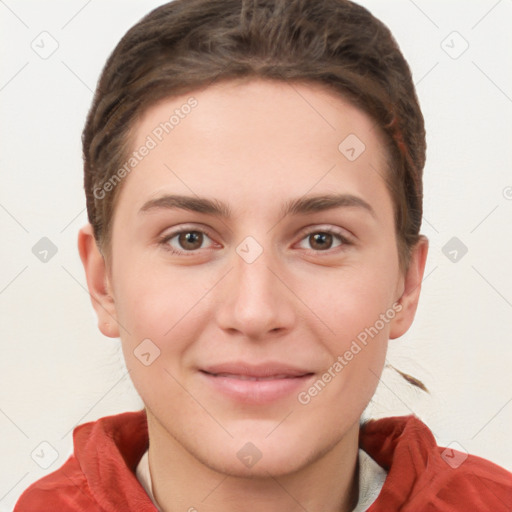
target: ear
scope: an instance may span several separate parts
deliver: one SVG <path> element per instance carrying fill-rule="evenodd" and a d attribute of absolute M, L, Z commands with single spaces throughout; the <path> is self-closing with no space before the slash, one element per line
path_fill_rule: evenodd
<path fill-rule="evenodd" d="M 420 235 L 420 239 L 415 245 L 412 250 L 409 265 L 403 279 L 403 291 L 398 301 L 401 306 L 401 309 L 391 322 L 389 339 L 395 339 L 405 334 L 410 327 L 414 319 L 418 304 L 424 272 L 428 250 L 428 240 L 424 235 Z"/>
<path fill-rule="evenodd" d="M 98 319 L 98 326 L 101 332 L 106 336 L 114 338 L 119 337 L 119 329 L 114 299 L 109 274 L 104 258 L 99 249 L 96 242 L 91 224 L 88 224 L 80 229 L 78 236 L 78 248 L 81 260 L 84 267 L 89 292 L 92 304 L 96 312 Z"/>

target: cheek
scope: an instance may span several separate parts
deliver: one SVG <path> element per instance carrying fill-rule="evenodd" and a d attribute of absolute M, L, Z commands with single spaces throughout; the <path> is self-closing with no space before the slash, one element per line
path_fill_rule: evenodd
<path fill-rule="evenodd" d="M 169 269 L 157 264 L 142 250 L 133 250 L 125 257 L 119 257 L 113 278 L 115 284 L 116 306 L 116 311 L 126 322 L 131 324 L 139 331 L 145 328 L 156 329 L 161 321 L 165 321 L 165 316 L 175 310 L 174 306 L 188 291 L 179 285 L 179 273 L 172 274 Z M 173 319 L 169 318 L 168 323 Z M 129 244 L 124 244 L 126 248 Z M 128 251 L 118 251 L 126 253 Z"/>
<path fill-rule="evenodd" d="M 384 273 L 379 266 L 369 266 L 364 269 L 355 269 L 337 274 L 336 281 L 330 280 L 326 287 L 314 294 L 314 309 L 331 330 L 327 336 L 322 338 L 325 349 L 330 353 L 331 365 L 325 368 L 325 379 L 330 382 L 322 398 L 316 401 L 315 406 L 321 407 L 327 403 L 339 403 L 341 399 L 349 408 L 359 409 L 364 408 L 375 391 L 385 360 L 391 323 L 398 313 L 399 306 L 394 301 L 394 290 L 397 274 L 391 269 Z M 304 399 L 309 400 L 309 391 Z"/>
<path fill-rule="evenodd" d="M 180 392 L 180 387 L 174 379 L 181 381 L 181 367 L 183 356 L 197 335 L 193 304 L 197 302 L 197 294 L 186 288 L 181 292 L 182 285 L 159 272 L 150 271 L 139 274 L 133 266 L 132 271 L 118 277 L 120 285 L 117 289 L 116 309 L 119 321 L 126 330 L 121 330 L 122 348 L 127 369 L 130 371 L 130 377 L 138 393 L 146 405 L 153 407 L 161 400 L 160 396 L 177 396 Z M 157 395 L 155 389 L 160 390 Z"/>
<path fill-rule="evenodd" d="M 134 275 L 126 274 L 120 277 L 121 285 L 117 290 L 116 305 L 116 310 L 120 321 L 124 323 L 131 334 L 141 335 L 151 337 L 164 330 L 166 322 L 173 320 L 168 316 L 173 307 L 172 299 L 174 294 L 168 292 L 164 294 L 164 289 L 161 284 L 154 280 L 149 276 L 142 277 Z"/>
<path fill-rule="evenodd" d="M 212 279 L 190 269 L 174 269 L 149 262 L 143 263 L 143 257 L 138 258 L 133 258 L 132 263 L 125 266 L 125 272 L 118 266 L 116 294 L 116 310 L 119 322 L 127 330 L 122 330 L 123 349 L 127 359 L 127 367 L 134 352 L 143 340 L 149 339 L 157 346 L 161 353 L 160 364 L 164 362 L 171 369 L 177 366 L 184 353 L 200 335 L 201 328 L 204 328 L 205 309 L 209 303 L 204 297 L 208 290 L 207 285 Z"/>
<path fill-rule="evenodd" d="M 152 339 L 159 347 L 166 333 L 174 326 L 185 313 L 184 306 L 188 303 L 187 296 L 187 289 L 183 290 L 179 283 L 166 278 L 165 274 L 156 271 L 149 266 L 141 265 L 139 261 L 138 265 L 128 265 L 124 273 L 122 268 L 118 268 L 118 273 L 116 277 L 116 312 L 120 323 L 126 329 L 122 331 L 123 342 L 133 347 L 146 338 Z"/>
<path fill-rule="evenodd" d="M 336 273 L 332 277 L 325 281 L 323 286 L 316 286 L 314 292 L 309 292 L 312 308 L 329 327 L 333 338 L 345 340 L 353 338 L 362 330 L 373 325 L 384 314 L 388 313 L 388 316 L 394 316 L 395 311 L 393 307 L 396 284 L 396 273 L 391 270 L 383 273 L 380 268 L 366 267 L 367 268 L 349 269 Z M 304 294 L 307 289 L 307 283 L 304 284 Z"/>
<path fill-rule="evenodd" d="M 342 416 L 353 412 L 355 417 L 360 415 L 373 395 L 378 384 L 386 356 L 391 322 L 397 313 L 391 301 L 388 287 L 361 286 L 362 282 L 352 282 L 347 280 L 344 287 L 339 287 L 338 291 L 327 298 L 330 300 L 319 299 L 316 304 L 322 318 L 332 331 L 327 337 L 322 337 L 322 342 L 330 357 L 329 365 L 325 367 L 319 377 L 320 381 L 304 391 L 298 403 L 311 405 L 310 412 L 325 416 L 326 406 L 333 416 L 339 416 L 339 422 L 333 422 L 333 430 L 345 421 Z"/>

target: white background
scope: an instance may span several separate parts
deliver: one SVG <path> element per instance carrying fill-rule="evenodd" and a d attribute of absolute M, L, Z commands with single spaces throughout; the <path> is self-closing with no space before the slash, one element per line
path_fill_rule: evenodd
<path fill-rule="evenodd" d="M 76 246 L 77 230 L 86 222 L 85 199 L 82 187 L 81 132 L 99 74 L 107 57 L 127 29 L 161 1 L 98 1 L 72 0 L 47 2 L 6 0 L 0 2 L 0 184 L 1 263 L 0 268 L 1 355 L 0 360 L 0 511 L 11 510 L 19 494 L 33 481 L 58 468 L 71 453 L 73 426 L 110 414 L 143 407 L 126 376 L 118 341 L 106 338 L 98 331 Z M 390 370 L 385 370 L 383 380 L 367 413 L 376 417 L 414 412 L 430 426 L 441 446 L 456 441 L 463 448 L 512 470 L 511 428 L 512 424 L 512 197 L 512 0 L 444 1 L 420 0 L 360 1 L 390 27 L 412 69 L 426 123 L 428 137 L 423 232 L 430 240 L 430 253 L 416 322 L 406 336 L 390 343 L 389 363 L 423 380 L 431 392 L 429 396 L 409 386 Z M 30 46 L 46 30 L 58 43 L 57 51 L 44 60 Z M 35 257 L 31 248 L 44 236 L 56 245 L 58 252 L 45 264 Z M 452 263 L 441 250 L 455 236 L 469 248 L 467 254 Z M 45 470 L 30 457 L 34 449 L 51 461 L 52 448 L 40 442 L 49 443 L 59 457 Z M 469 47 L 459 56 L 466 40 Z"/>

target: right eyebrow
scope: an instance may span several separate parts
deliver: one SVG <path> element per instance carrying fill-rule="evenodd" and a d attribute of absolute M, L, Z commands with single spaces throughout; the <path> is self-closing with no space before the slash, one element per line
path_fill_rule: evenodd
<path fill-rule="evenodd" d="M 157 209 L 182 209 L 211 215 L 223 218 L 228 218 L 233 215 L 228 205 L 220 201 L 206 198 L 178 195 L 165 195 L 148 201 L 140 208 L 139 213 L 142 213 Z"/>

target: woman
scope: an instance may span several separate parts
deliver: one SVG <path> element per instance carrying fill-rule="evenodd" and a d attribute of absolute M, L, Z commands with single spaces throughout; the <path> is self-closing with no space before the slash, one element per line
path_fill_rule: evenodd
<path fill-rule="evenodd" d="M 422 212 L 422 172 L 425 161 L 425 128 L 409 69 L 388 29 L 365 9 L 346 0 L 307 1 L 301 0 L 177 0 L 152 11 L 123 37 L 103 70 L 83 134 L 85 185 L 89 222 L 79 233 L 79 249 L 101 333 L 121 340 L 126 366 L 146 409 L 107 417 L 75 428 L 75 452 L 61 468 L 29 487 L 14 510 L 253 511 L 509 510 L 512 505 L 512 474 L 486 460 L 437 446 L 430 429 L 414 416 L 388 418 L 361 424 L 361 415 L 376 389 L 384 365 L 388 340 L 400 337 L 413 324 L 429 245 L 420 231 Z"/>

